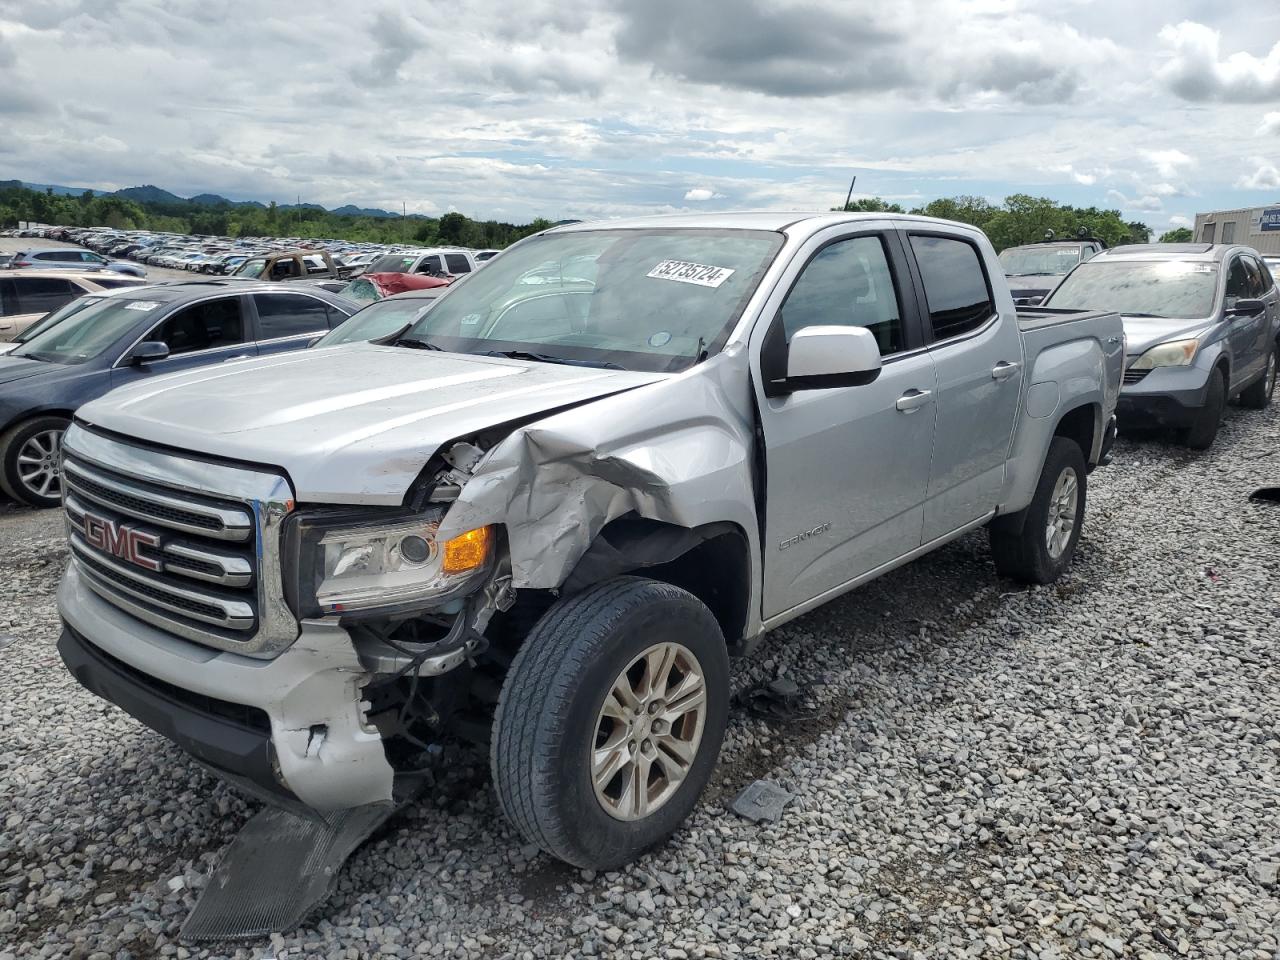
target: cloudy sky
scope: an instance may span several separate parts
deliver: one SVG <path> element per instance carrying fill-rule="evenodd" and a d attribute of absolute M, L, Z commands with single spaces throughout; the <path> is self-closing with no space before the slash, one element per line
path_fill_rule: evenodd
<path fill-rule="evenodd" d="M 182 195 L 213 191 L 233 198 L 362 205 L 507 219 L 597 217 L 685 209 L 824 208 L 841 203 L 851 175 L 858 174 L 856 195 L 880 195 L 909 205 L 939 196 L 1028 192 L 1077 204 L 1115 207 L 1159 230 L 1188 222 L 1198 210 L 1280 201 L 1280 3 L 1253 0 L 520 0 L 267 4 L 237 0 L 0 0 L 0 178 L 109 188 L 152 182 Z"/>

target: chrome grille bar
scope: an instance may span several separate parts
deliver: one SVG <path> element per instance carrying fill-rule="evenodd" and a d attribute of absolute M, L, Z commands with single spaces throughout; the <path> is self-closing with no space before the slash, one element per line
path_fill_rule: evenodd
<path fill-rule="evenodd" d="M 171 496 L 97 471 L 66 455 L 63 465 L 64 485 L 87 499 L 133 517 L 146 520 L 168 528 L 197 535 L 232 541 L 246 541 L 252 536 L 253 518 L 246 510 L 228 509 Z"/>

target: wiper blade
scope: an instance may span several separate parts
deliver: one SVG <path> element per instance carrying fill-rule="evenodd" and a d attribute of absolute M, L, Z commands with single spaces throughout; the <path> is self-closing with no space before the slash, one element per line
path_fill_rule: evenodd
<path fill-rule="evenodd" d="M 502 357 L 510 359 L 525 360 L 566 365 L 617 370 L 627 369 L 610 361 L 579 360 L 519 350 L 490 350 L 481 352 L 477 355 Z"/>
<path fill-rule="evenodd" d="M 1123 316 L 1135 318 L 1143 318 L 1170 319 L 1165 315 L 1158 314 L 1154 313 L 1133 312 L 1123 312 Z"/>
<path fill-rule="evenodd" d="M 438 345 L 422 339 L 410 337 L 399 337 L 390 343 L 393 346 L 398 346 L 435 351 L 443 351 L 444 348 Z"/>

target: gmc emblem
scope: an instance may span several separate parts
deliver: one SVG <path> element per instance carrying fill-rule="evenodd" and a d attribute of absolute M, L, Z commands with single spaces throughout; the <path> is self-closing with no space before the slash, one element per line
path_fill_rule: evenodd
<path fill-rule="evenodd" d="M 161 570 L 161 562 L 141 553 L 139 547 L 159 548 L 160 537 L 115 522 L 84 511 L 82 523 L 85 539 L 89 545 L 118 558 L 148 570 L 157 572 Z"/>

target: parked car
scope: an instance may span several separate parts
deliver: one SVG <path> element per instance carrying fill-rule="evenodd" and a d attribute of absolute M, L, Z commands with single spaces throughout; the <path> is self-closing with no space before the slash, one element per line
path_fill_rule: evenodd
<path fill-rule="evenodd" d="M 393 295 L 368 304 L 339 326 L 318 340 L 314 345 L 318 347 L 375 340 L 406 329 L 422 317 L 425 313 L 447 289 L 446 285 L 422 289 L 415 289 Z"/>
<path fill-rule="evenodd" d="M 1123 246 L 1103 252 L 1075 268 L 1046 300 L 1044 305 L 1063 309 L 1106 308 L 1122 313 L 1127 341 L 1126 371 L 1119 409 L 1120 424 L 1132 427 L 1155 426 L 1178 429 L 1183 442 L 1193 449 L 1207 449 L 1215 440 L 1228 400 L 1238 396 L 1244 407 L 1263 408 L 1271 401 L 1276 379 L 1277 337 L 1280 333 L 1280 295 L 1271 274 L 1251 247 L 1197 243 Z"/>
<path fill-rule="evenodd" d="M 367 272 L 352 280 L 338 292 L 351 299 L 364 304 L 411 290 L 442 289 L 450 284 L 452 278 L 421 274 L 389 273 L 377 273 Z"/>
<path fill-rule="evenodd" d="M 0 271 L 0 342 L 11 341 L 43 316 L 86 294 L 127 286 L 146 286 L 146 280 L 97 271 L 55 271 L 42 269 L 38 271 Z"/>
<path fill-rule="evenodd" d="M 94 252 L 72 248 L 52 248 L 48 249 L 30 249 L 14 254 L 9 266 L 14 269 L 27 268 L 90 270 L 101 269 L 142 277 L 146 277 L 146 270 L 139 265 L 122 261 L 112 260 Z"/>
<path fill-rule="evenodd" d="M 501 251 L 493 249 L 477 250 L 474 255 L 475 260 L 479 263 L 484 263 L 498 255 Z"/>
<path fill-rule="evenodd" d="M 242 279 L 272 282 L 323 278 L 344 279 L 351 273 L 348 269 L 338 265 L 326 251 L 317 253 L 306 251 L 294 250 L 249 258 L 242 263 L 231 276 Z"/>
<path fill-rule="evenodd" d="M 372 262 L 366 269 L 366 274 L 383 273 L 425 274 L 430 276 L 463 275 L 478 269 L 480 264 L 473 251 L 457 248 L 427 248 L 396 253 L 389 253 Z"/>
<path fill-rule="evenodd" d="M 487 740 L 500 805 L 530 842 L 577 866 L 611 870 L 668 836 L 692 810 L 715 765 L 730 709 L 729 654 L 751 649 L 767 631 L 967 532 L 988 525 L 998 570 L 1023 582 L 1052 583 L 1071 561 L 1085 516 L 1087 474 L 1108 447 L 1122 369 L 1122 322 L 1114 312 L 1017 312 L 987 237 L 970 226 L 911 216 L 777 213 L 652 218 L 552 229 L 525 240 L 452 289 L 393 343 L 330 346 L 123 390 L 84 407 L 63 443 L 72 562 L 59 589 L 62 657 L 78 680 L 270 801 L 325 811 L 396 802 L 428 739 L 446 730 Z M 595 284 L 522 284 L 526 272 L 583 253 L 598 259 Z"/>
<path fill-rule="evenodd" d="M 1269 274 L 1274 278 L 1280 273 L 1280 256 L 1268 256 L 1264 255 L 1262 259 L 1264 264 L 1268 269 Z"/>
<path fill-rule="evenodd" d="M 1099 238 L 1088 237 L 1071 240 L 1050 239 L 1030 244 L 1007 248 L 998 255 L 1016 305 L 1039 304 L 1073 267 L 1107 248 L 1107 244 Z"/>
<path fill-rule="evenodd" d="M 127 383 L 152 380 L 167 373 L 210 364 L 304 348 L 320 334 L 338 325 L 357 309 L 351 302 L 321 290 L 283 289 L 277 286 L 204 283 L 180 283 L 120 292 L 92 303 L 43 330 L 0 358 L 0 489 L 15 499 L 39 508 L 58 505 L 61 489 L 58 451 L 72 413 L 83 403 Z"/>

